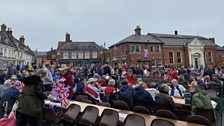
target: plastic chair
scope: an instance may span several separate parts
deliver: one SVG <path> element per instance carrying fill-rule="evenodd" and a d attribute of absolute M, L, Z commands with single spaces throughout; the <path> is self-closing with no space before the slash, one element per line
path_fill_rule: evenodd
<path fill-rule="evenodd" d="M 82 99 L 81 102 L 92 104 L 92 101 L 87 99 Z"/>
<path fill-rule="evenodd" d="M 154 119 L 151 123 L 151 125 L 149 126 L 175 126 L 175 124 L 169 121 L 161 119 Z"/>
<path fill-rule="evenodd" d="M 142 117 L 138 115 L 133 114 L 129 114 L 125 119 L 124 124 L 123 122 L 123 126 L 145 126 L 146 124 L 145 123 L 145 119 Z"/>
<path fill-rule="evenodd" d="M 70 122 L 75 122 L 77 118 L 81 111 L 81 107 L 80 106 L 75 104 L 71 104 L 67 110 L 65 112 L 62 117 L 62 121 L 63 120 Z"/>
<path fill-rule="evenodd" d="M 118 112 L 111 109 L 105 109 L 102 114 L 98 123 L 98 126 L 117 126 L 119 121 L 119 116 Z"/>
<path fill-rule="evenodd" d="M 180 110 L 177 109 L 173 110 L 173 112 L 176 116 L 178 120 L 185 121 L 187 120 L 187 117 L 191 115 L 191 112 L 188 110 Z"/>
<path fill-rule="evenodd" d="M 162 110 L 170 110 L 169 105 L 165 104 L 159 104 L 155 103 L 155 111 Z"/>
<path fill-rule="evenodd" d="M 210 126 L 211 126 L 211 122 L 206 118 L 202 116 L 198 115 L 192 115 L 187 118 L 187 122 L 189 122 L 203 125 Z"/>
<path fill-rule="evenodd" d="M 51 109 L 49 108 L 44 108 L 46 107 L 43 108 L 44 112 L 44 120 L 45 124 L 52 124 L 59 121 L 60 119 L 61 118 L 57 116 L 55 112 Z"/>
<path fill-rule="evenodd" d="M 102 102 L 98 104 L 99 106 L 110 107 L 110 104 L 106 102 Z"/>
<path fill-rule="evenodd" d="M 75 99 L 75 100 L 80 101 L 84 100 L 82 99 L 87 99 L 88 101 L 88 96 L 84 95 L 77 95 Z"/>
<path fill-rule="evenodd" d="M 128 104 L 123 101 L 119 100 L 116 101 L 114 101 L 113 106 L 113 108 L 115 108 L 123 110 L 128 110 L 129 111 L 130 110 L 128 105 L 126 105 Z"/>
<path fill-rule="evenodd" d="M 143 106 L 136 106 L 133 108 L 133 112 L 136 112 L 146 114 L 151 115 L 150 111 L 146 108 Z"/>
<path fill-rule="evenodd" d="M 215 118 L 214 111 L 213 109 L 196 109 L 195 114 L 195 115 L 199 115 L 205 117 L 206 118 L 211 122 L 215 122 Z"/>
<path fill-rule="evenodd" d="M 82 124 L 87 125 L 94 125 L 98 117 L 99 113 L 99 112 L 98 108 L 91 106 L 87 106 L 84 110 L 80 118 L 79 117 L 79 122 L 82 126 Z"/>
<path fill-rule="evenodd" d="M 151 110 L 151 107 L 154 105 L 149 105 L 142 101 L 136 100 L 135 99 L 133 107 L 134 106 L 143 106 L 149 110 Z"/>
<path fill-rule="evenodd" d="M 171 119 L 175 119 L 176 121 L 177 118 L 175 114 L 174 113 L 167 110 L 159 110 L 156 112 L 156 116 L 167 118 Z"/>

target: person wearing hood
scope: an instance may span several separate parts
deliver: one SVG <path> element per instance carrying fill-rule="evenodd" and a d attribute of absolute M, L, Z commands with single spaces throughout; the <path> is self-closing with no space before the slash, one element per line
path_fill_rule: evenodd
<path fill-rule="evenodd" d="M 44 99 L 46 99 L 49 97 L 43 91 L 43 83 L 42 79 L 46 76 L 46 72 L 42 69 L 41 69 L 37 71 L 35 75 L 30 76 L 24 79 L 24 85 L 25 85 L 22 90 L 21 97 L 20 95 L 19 100 L 18 107 L 16 113 L 16 126 L 24 126 L 28 125 L 33 126 L 43 126 L 43 111 Z"/>
<path fill-rule="evenodd" d="M 154 102 L 153 98 L 152 98 L 151 94 L 144 89 L 144 84 L 143 82 L 139 82 L 135 88 L 134 91 L 134 102 L 137 101 L 139 101 L 145 103 L 146 106 L 147 104 L 147 107 L 151 113 L 153 112 Z"/>
<path fill-rule="evenodd" d="M 192 103 L 191 101 L 192 114 L 195 114 L 196 109 L 200 108 L 201 109 L 213 109 L 210 97 L 205 93 L 207 92 L 202 91 L 197 84 L 193 85 L 191 85 L 190 90 L 190 91 L 192 94 Z M 197 82 L 195 81 L 196 84 Z"/>
<path fill-rule="evenodd" d="M 123 80 L 122 83 L 122 85 L 119 90 L 118 95 L 119 98 L 125 98 L 129 100 L 129 106 L 132 106 L 133 104 L 134 91 L 135 90 L 128 85 L 128 81 L 127 80 Z"/>

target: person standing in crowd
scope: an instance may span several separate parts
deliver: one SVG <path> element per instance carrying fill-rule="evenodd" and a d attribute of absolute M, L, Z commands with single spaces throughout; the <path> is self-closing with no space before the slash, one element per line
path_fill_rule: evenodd
<path fill-rule="evenodd" d="M 125 79 L 127 79 L 130 86 L 133 87 L 135 83 L 135 77 L 133 73 L 133 70 L 132 69 L 128 69 L 127 72 L 126 76 L 125 74 Z"/>
<path fill-rule="evenodd" d="M 174 110 L 176 107 L 176 106 L 171 96 L 169 96 L 169 86 L 166 84 L 162 84 L 159 91 L 161 92 L 159 93 L 155 96 L 155 103 L 159 105 L 164 105 L 168 106 L 170 110 Z"/>
<path fill-rule="evenodd" d="M 192 103 L 191 101 L 192 114 L 195 114 L 195 112 L 197 108 L 204 109 L 213 109 L 211 101 L 209 97 L 204 91 L 200 90 L 200 89 L 197 84 L 194 84 L 196 85 L 192 85 L 190 88 L 190 92 L 192 93 Z M 196 83 L 198 82 L 194 82 Z"/>
<path fill-rule="evenodd" d="M 69 91 L 69 98 L 72 99 L 74 95 L 73 91 L 74 85 L 74 80 L 72 76 L 72 74 L 69 70 L 68 72 L 69 67 L 68 67 L 64 64 L 63 63 L 59 69 L 60 73 L 60 78 L 62 78 L 66 79 L 64 83 L 65 85 L 69 85 L 70 86 Z"/>
<path fill-rule="evenodd" d="M 186 90 L 182 85 L 178 84 L 177 80 L 176 79 L 172 79 L 174 80 L 171 80 L 171 84 L 170 88 L 171 86 L 169 94 L 174 97 L 181 98 L 185 97 L 184 96 L 184 94 Z"/>
<path fill-rule="evenodd" d="M 107 63 L 105 63 L 105 65 L 103 67 L 103 72 L 104 74 L 102 75 L 108 75 L 106 74 L 111 75 L 111 70 Z"/>
<path fill-rule="evenodd" d="M 43 84 L 42 79 L 46 76 L 46 72 L 42 69 L 39 69 L 35 74 L 24 79 L 24 85 L 19 101 L 18 107 L 16 113 L 16 126 L 28 126 L 26 125 L 33 126 L 43 126 L 43 109 L 44 99 L 48 98 L 47 97 L 46 93 L 43 92 Z"/>
<path fill-rule="evenodd" d="M 45 64 L 47 65 L 43 66 L 44 71 L 45 69 L 46 75 L 43 79 L 44 91 L 51 91 L 52 87 L 51 89 L 51 84 L 53 84 L 53 79 L 52 75 L 50 71 L 51 67 L 50 64 Z"/>
<path fill-rule="evenodd" d="M 3 85 L 5 80 L 5 76 L 6 76 L 3 69 L 0 68 L 0 85 Z"/>
<path fill-rule="evenodd" d="M 10 79 L 12 75 L 16 75 L 17 74 L 17 70 L 15 66 L 14 67 L 13 63 L 9 63 L 7 67 L 8 69 L 6 76 L 6 79 Z"/>
<path fill-rule="evenodd" d="M 171 73 L 171 79 L 178 79 L 178 74 L 175 68 L 172 68 Z"/>

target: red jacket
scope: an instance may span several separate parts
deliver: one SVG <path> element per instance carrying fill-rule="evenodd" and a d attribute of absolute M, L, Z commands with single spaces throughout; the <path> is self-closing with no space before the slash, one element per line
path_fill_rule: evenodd
<path fill-rule="evenodd" d="M 135 83 L 135 79 L 133 73 L 130 77 L 128 74 L 126 74 L 125 79 L 126 79 L 129 81 L 127 82 L 131 84 L 132 87 Z"/>
<path fill-rule="evenodd" d="M 174 71 L 171 71 L 171 79 L 178 79 L 178 74 L 176 70 L 172 70 Z"/>
<path fill-rule="evenodd" d="M 116 90 L 116 88 L 112 86 L 109 86 L 105 88 L 105 96 L 107 96 L 111 93 Z"/>
<path fill-rule="evenodd" d="M 69 98 L 72 98 L 73 96 L 73 95 L 74 81 L 72 75 L 73 74 L 69 71 L 64 74 L 65 75 L 60 74 L 61 79 L 62 78 L 65 78 L 67 80 L 63 83 L 70 86 L 71 86 L 69 90 Z"/>

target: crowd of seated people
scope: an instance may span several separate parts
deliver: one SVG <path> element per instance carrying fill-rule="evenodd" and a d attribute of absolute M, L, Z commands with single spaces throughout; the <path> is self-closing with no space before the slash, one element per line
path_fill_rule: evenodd
<path fill-rule="evenodd" d="M 65 84 L 70 86 L 69 95 L 70 99 L 74 100 L 77 95 L 86 95 L 93 104 L 98 104 L 102 102 L 109 102 L 113 108 L 113 102 L 117 100 L 124 100 L 131 109 L 135 106 L 137 102 L 142 102 L 152 115 L 156 113 L 156 106 L 161 105 L 168 106 L 168 110 L 172 111 L 177 108 L 173 98 L 178 98 L 183 99 L 186 93 L 191 94 L 191 105 L 192 113 L 195 114 L 195 109 L 199 108 L 203 109 L 210 109 L 212 108 L 210 96 L 205 92 L 212 87 L 210 86 L 215 86 L 219 91 L 219 95 L 223 94 L 222 86 L 224 79 L 224 71 L 220 68 L 213 68 L 215 69 L 208 68 L 204 69 L 180 68 L 169 68 L 151 69 L 147 66 L 126 66 L 128 65 L 111 67 L 110 65 L 106 64 L 100 67 L 91 67 L 83 66 L 81 67 L 62 64 L 59 66 L 47 65 L 47 68 L 44 70 L 49 72 L 48 76 L 52 78 L 56 75 L 66 79 Z M 14 81 L 12 77 L 10 81 L 5 78 L 4 85 L 0 85 L 0 96 L 3 102 L 7 94 L 4 93 L 12 91 L 10 92 L 16 93 L 15 98 L 10 105 L 12 106 L 17 98 L 17 94 L 19 95 L 20 92 L 14 92 L 19 89 L 14 90 L 10 87 L 16 87 L 10 82 Z M 40 68 L 36 67 L 38 68 L 28 70 L 24 69 L 18 70 L 17 74 L 12 76 L 16 76 L 18 81 L 24 82 L 22 81 L 31 75 Z M 45 85 L 46 92 L 51 89 Z M 160 76 L 156 79 L 155 76 Z M 47 79 L 52 83 L 52 80 Z M 13 98 L 9 99 L 9 101 Z M 144 79 L 149 78 L 151 79 Z"/>

